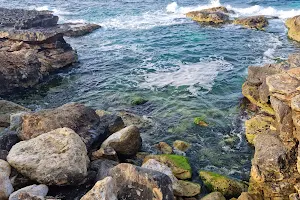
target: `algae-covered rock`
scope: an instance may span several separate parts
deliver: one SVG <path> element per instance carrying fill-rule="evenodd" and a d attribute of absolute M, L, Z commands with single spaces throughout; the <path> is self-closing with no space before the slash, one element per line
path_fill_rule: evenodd
<path fill-rule="evenodd" d="M 269 116 L 260 115 L 256 115 L 256 116 L 250 119 L 245 122 L 245 129 L 247 141 L 251 144 L 254 145 L 254 141 L 255 137 L 259 134 L 264 133 L 269 130 L 273 123 L 274 123 L 275 119 Z"/>
<path fill-rule="evenodd" d="M 228 22 L 229 20 L 229 16 L 223 12 L 225 11 L 229 12 L 228 11 L 225 7 L 225 9 L 223 8 L 222 10 L 219 6 L 219 8 L 212 9 L 214 8 L 208 9 L 206 9 L 198 11 L 193 11 L 186 13 L 186 16 L 197 22 L 201 23 L 214 25 L 219 24 L 223 24 Z"/>
<path fill-rule="evenodd" d="M 239 197 L 242 192 L 247 191 L 247 185 L 240 181 L 234 180 L 230 178 L 213 172 L 205 171 L 200 171 L 199 174 L 205 185 L 209 190 L 210 191 L 217 191 L 223 194 L 226 198 Z"/>
<path fill-rule="evenodd" d="M 264 16 L 250 16 L 252 17 L 248 17 L 235 19 L 233 23 L 236 24 L 238 24 L 244 26 L 244 27 L 254 29 L 261 30 L 268 25 L 268 19 Z"/>
<path fill-rule="evenodd" d="M 156 147 L 156 148 L 164 154 L 172 154 L 173 151 L 172 147 L 165 142 L 160 142 L 154 146 Z"/>
<path fill-rule="evenodd" d="M 150 155 L 145 157 L 144 162 L 145 162 L 150 159 L 153 159 L 166 165 L 171 168 L 172 171 L 176 178 L 181 179 L 187 179 L 191 178 L 192 174 L 192 172 L 191 167 L 187 158 L 183 156 L 177 155 Z"/>
<path fill-rule="evenodd" d="M 179 189 L 178 189 L 173 193 L 177 196 L 192 197 L 197 195 L 200 194 L 201 190 L 201 186 L 199 184 L 188 181 L 180 180 L 178 180 Z"/>
<path fill-rule="evenodd" d="M 134 105 L 140 105 L 144 104 L 149 100 L 147 100 L 142 97 L 135 96 L 137 97 L 133 97 L 131 101 L 131 104 Z"/>
<path fill-rule="evenodd" d="M 177 140 L 173 142 L 173 147 L 178 150 L 185 152 L 186 151 L 190 148 L 190 144 L 184 141 L 178 140 Z"/>
<path fill-rule="evenodd" d="M 199 117 L 194 118 L 194 124 L 204 127 L 207 127 L 208 125 L 209 124 L 205 121 L 205 117 L 203 116 Z"/>
<path fill-rule="evenodd" d="M 259 93 L 258 86 L 255 86 L 251 85 L 247 82 L 245 82 L 242 87 L 242 94 L 253 104 L 261 108 L 261 110 L 271 115 L 274 115 L 275 113 L 272 107 L 267 103 L 261 102 L 259 95 Z"/>
<path fill-rule="evenodd" d="M 296 16 L 292 18 L 291 18 L 286 21 L 286 25 L 289 30 L 288 31 L 288 37 L 296 41 L 300 42 L 300 16 Z"/>

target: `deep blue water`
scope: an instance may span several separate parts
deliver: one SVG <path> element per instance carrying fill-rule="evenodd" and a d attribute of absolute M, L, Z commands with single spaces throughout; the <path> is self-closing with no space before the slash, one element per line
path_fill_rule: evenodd
<path fill-rule="evenodd" d="M 167 0 L 88 0 L 84 1 L 74 0 L 63 1 L 59 0 L 0 0 L 1 6 L 14 8 L 49 9 L 60 16 L 60 22 L 76 21 L 81 22 L 91 22 L 101 24 L 103 28 L 85 37 L 66 39 L 78 51 L 80 63 L 74 68 L 62 71 L 57 75 L 51 76 L 49 81 L 43 87 L 18 95 L 8 97 L 15 101 L 36 109 L 58 106 L 71 101 L 79 101 L 99 109 L 114 110 L 129 110 L 152 118 L 157 122 L 156 129 L 143 134 L 145 149 L 150 148 L 154 144 L 160 141 L 172 142 L 176 139 L 182 139 L 191 143 L 193 148 L 186 154 L 191 160 L 195 169 L 208 169 L 234 176 L 238 178 L 247 178 L 250 166 L 253 150 L 245 141 L 243 130 L 244 119 L 239 108 L 239 104 L 242 97 L 241 87 L 247 75 L 247 66 L 252 65 L 262 65 L 263 63 L 274 62 L 274 58 L 287 58 L 288 54 L 297 50 L 298 44 L 287 39 L 284 24 L 285 18 L 300 14 L 300 0 L 224 0 L 220 2 L 215 1 L 179 0 L 175 3 Z M 183 14 L 189 11 L 221 4 L 233 9 L 237 14 L 231 17 L 263 14 L 280 17 L 271 21 L 266 31 L 257 31 L 245 29 L 232 25 L 226 25 L 219 27 L 212 27 L 202 26 L 186 18 Z M 147 104 L 140 106 L 130 106 L 132 96 L 142 96 L 149 100 Z M 193 117 L 204 116 L 209 125 L 205 128 L 193 125 Z M 225 138 L 237 138 L 232 144 L 224 143 Z"/>

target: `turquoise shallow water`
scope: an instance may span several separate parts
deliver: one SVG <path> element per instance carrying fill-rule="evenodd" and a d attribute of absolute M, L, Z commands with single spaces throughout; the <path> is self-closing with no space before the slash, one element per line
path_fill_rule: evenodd
<path fill-rule="evenodd" d="M 85 103 L 96 108 L 112 111 L 117 110 L 129 110 L 139 114 L 148 116 L 156 121 L 155 129 L 143 134 L 144 144 L 144 149 L 152 149 L 152 145 L 160 141 L 172 142 L 177 139 L 184 139 L 192 144 L 192 149 L 186 154 L 192 161 L 194 169 L 208 169 L 227 174 L 239 178 L 247 179 L 253 150 L 245 141 L 243 134 L 243 123 L 245 119 L 239 107 L 242 96 L 241 87 L 247 75 L 247 66 L 252 65 L 259 65 L 270 62 L 274 62 L 274 58 L 287 58 L 288 54 L 297 50 L 300 45 L 287 39 L 284 24 L 285 18 L 300 14 L 300 4 L 298 0 L 289 1 L 283 0 L 250 0 L 241 2 L 236 0 L 212 1 L 181 0 L 176 2 L 164 0 L 159 1 L 151 0 L 114 0 L 106 1 L 88 0 L 83 2 L 78 0 L 62 1 L 36 0 L 13 1 L 0 0 L 1 6 L 13 8 L 50 9 L 60 17 L 61 22 L 91 22 L 101 24 L 103 28 L 85 37 L 66 39 L 78 51 L 80 62 L 75 68 L 63 70 L 57 75 L 51 76 L 47 82 L 40 87 L 22 94 L 5 97 L 35 109 L 54 107 L 72 101 L 77 101 Z M 270 20 L 270 25 L 264 32 L 245 29 L 231 25 L 216 27 L 202 26 L 184 17 L 185 12 L 192 10 L 216 6 L 221 4 L 227 6 L 237 13 L 231 17 L 262 14 L 278 16 L 279 19 Z M 130 106 L 132 96 L 142 96 L 150 101 L 144 105 L 138 106 Z M 210 126 L 204 128 L 193 125 L 193 117 L 204 116 Z M 233 143 L 225 142 L 228 138 L 233 139 Z"/>

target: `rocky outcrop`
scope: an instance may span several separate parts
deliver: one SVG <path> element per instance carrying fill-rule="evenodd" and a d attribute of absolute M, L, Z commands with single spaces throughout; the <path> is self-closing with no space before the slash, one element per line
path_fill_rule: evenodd
<path fill-rule="evenodd" d="M 132 126 L 127 127 L 115 133 L 114 133 L 110 136 L 102 143 L 101 148 L 111 147 L 119 154 L 125 156 L 132 156 L 136 154 L 139 150 L 140 149 L 142 144 L 142 140 L 140 135 L 139 130 L 137 127 L 132 125 Z"/>
<path fill-rule="evenodd" d="M 168 176 L 160 172 L 139 167 L 129 164 L 122 163 L 111 169 L 109 174 L 116 182 L 118 190 L 118 196 L 117 194 L 118 199 L 130 199 L 135 200 L 133 199 L 154 200 L 173 200 L 174 198 L 172 187 L 172 182 Z"/>
<path fill-rule="evenodd" d="M 61 128 L 44 134 L 30 140 L 17 143 L 10 151 L 7 159 L 10 165 L 14 167 L 17 171 L 35 181 L 48 185 L 67 185 L 78 184 L 82 179 L 86 177 L 89 160 L 85 145 L 79 136 L 72 130 L 68 128 Z"/>
<path fill-rule="evenodd" d="M 64 36 L 71 37 L 76 37 L 83 36 L 89 34 L 98 29 L 102 27 L 101 26 L 96 24 L 82 23 L 66 23 L 61 25 L 60 24 L 60 29 L 61 27 L 64 31 Z"/>
<path fill-rule="evenodd" d="M 251 17 L 247 17 L 235 19 L 233 23 L 236 24 L 244 26 L 244 27 L 253 29 L 262 30 L 269 24 L 268 21 L 267 17 L 263 16 L 253 16 Z"/>
<path fill-rule="evenodd" d="M 11 124 L 17 130 L 19 137 L 23 140 L 27 140 L 56 129 L 66 127 L 71 129 L 75 131 L 82 139 L 86 143 L 88 151 L 94 144 L 98 146 L 107 138 L 106 125 L 101 122 L 99 117 L 93 109 L 78 103 L 70 103 L 54 109 L 43 110 L 38 112 L 32 113 L 27 113 L 23 115 L 19 116 L 20 120 L 15 120 L 20 124 Z"/>
<path fill-rule="evenodd" d="M 232 179 L 228 177 L 212 172 L 204 171 L 200 171 L 199 174 L 205 185 L 208 189 L 209 191 L 214 192 L 219 192 L 227 198 L 239 197 L 241 193 L 247 191 L 247 185 L 240 181 Z"/>
<path fill-rule="evenodd" d="M 296 41 L 300 42 L 300 16 L 296 16 L 292 18 L 291 18 L 286 21 L 286 25 L 288 29 L 288 37 Z"/>
<path fill-rule="evenodd" d="M 261 108 L 256 115 L 246 122 L 246 134 L 249 141 L 254 144 L 255 150 L 254 158 L 252 161 L 251 175 L 248 193 L 238 199 L 289 199 L 289 196 L 296 193 L 296 184 L 300 181 L 299 166 L 297 171 L 297 164 L 299 157 L 297 160 L 299 141 L 299 117 L 300 93 L 299 89 L 300 83 L 300 75 L 299 54 L 292 54 L 287 61 L 281 64 L 274 64 L 261 67 L 248 67 L 249 75 L 245 84 L 253 88 L 252 92 L 246 91 L 248 87 L 243 87 L 243 93 L 252 103 Z"/>
<path fill-rule="evenodd" d="M 33 11 L 18 9 L 8 10 L 10 9 L 0 8 L 0 25 L 0 82 L 2 83 L 0 86 L 0 94 L 8 93 L 18 89 L 24 89 L 32 87 L 41 81 L 46 76 L 57 69 L 65 67 L 77 61 L 77 56 L 75 51 L 67 44 L 63 38 L 63 30 L 57 26 L 58 18 L 48 11 Z"/>

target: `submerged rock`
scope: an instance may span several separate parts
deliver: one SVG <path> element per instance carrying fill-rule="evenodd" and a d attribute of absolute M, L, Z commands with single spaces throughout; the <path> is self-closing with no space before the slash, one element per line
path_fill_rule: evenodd
<path fill-rule="evenodd" d="M 192 172 L 191 167 L 187 158 L 183 156 L 177 155 L 148 155 L 150 156 L 146 156 L 144 160 L 144 163 L 148 161 L 149 159 L 153 159 L 166 165 L 171 169 L 176 178 L 181 179 L 187 179 L 191 178 L 192 174 Z"/>
<path fill-rule="evenodd" d="M 292 18 L 291 18 L 286 21 L 286 25 L 288 29 L 288 34 L 289 38 L 290 38 L 296 41 L 300 42 L 300 16 L 296 16 Z"/>
<path fill-rule="evenodd" d="M 93 188 L 85 195 L 79 200 L 117 200 L 117 194 L 118 188 L 116 187 L 116 183 L 114 179 L 111 177 L 107 177 L 102 180 L 97 182 Z"/>
<path fill-rule="evenodd" d="M 205 171 L 200 171 L 199 174 L 205 185 L 209 190 L 210 191 L 214 192 L 215 191 L 222 193 L 226 198 L 239 197 L 241 193 L 247 191 L 248 186 L 242 182 L 240 181 L 234 180 L 225 176 L 213 172 Z"/>
<path fill-rule="evenodd" d="M 150 200 L 173 200 L 174 198 L 172 187 L 172 182 L 168 176 L 160 172 L 143 168 L 128 164 L 123 163 L 118 165 L 110 170 L 110 176 L 116 180 L 117 187 L 119 191 L 117 195 L 118 199 L 124 199 L 133 200 L 137 199 Z"/>
<path fill-rule="evenodd" d="M 127 127 L 115 133 L 110 136 L 102 143 L 101 148 L 111 147 L 119 154 L 125 156 L 132 156 L 136 154 L 139 150 L 140 149 L 142 144 L 142 140 L 140 135 L 139 130 L 137 127 L 132 125 L 132 126 Z"/>
<path fill-rule="evenodd" d="M 20 142 L 11 149 L 7 158 L 8 161 L 17 171 L 33 180 L 36 180 L 37 182 L 49 185 L 71 185 L 80 183 L 87 175 L 87 168 L 89 161 L 85 145 L 79 136 L 72 130 L 68 128 L 62 128 L 43 134 L 30 140 Z"/>
<path fill-rule="evenodd" d="M 184 141 L 178 140 L 177 140 L 173 142 L 173 147 L 176 149 L 180 151 L 185 152 L 190 148 L 190 144 Z"/>
<path fill-rule="evenodd" d="M 9 200 L 34 200 L 43 200 L 44 198 L 47 194 L 49 189 L 48 188 L 46 185 L 32 185 L 21 189 L 15 192 L 10 195 Z"/>
<path fill-rule="evenodd" d="M 248 17 L 235 19 L 233 23 L 236 24 L 238 24 L 244 26 L 244 27 L 254 29 L 261 30 L 269 24 L 268 21 L 267 17 L 263 16 L 250 16 L 252 17 Z"/>
<path fill-rule="evenodd" d="M 21 120 L 18 132 L 20 139 L 27 140 L 56 129 L 66 127 L 71 129 L 75 131 L 82 139 L 85 143 L 88 150 L 94 145 L 99 145 L 106 139 L 107 135 L 105 131 L 105 127 L 101 126 L 99 117 L 93 109 L 77 103 L 70 103 L 54 109 L 43 110 L 35 113 L 28 113 L 21 116 Z"/>
<path fill-rule="evenodd" d="M 160 142 L 154 146 L 156 147 L 156 148 L 164 154 L 172 154 L 173 152 L 173 150 L 171 146 L 164 142 Z"/>

